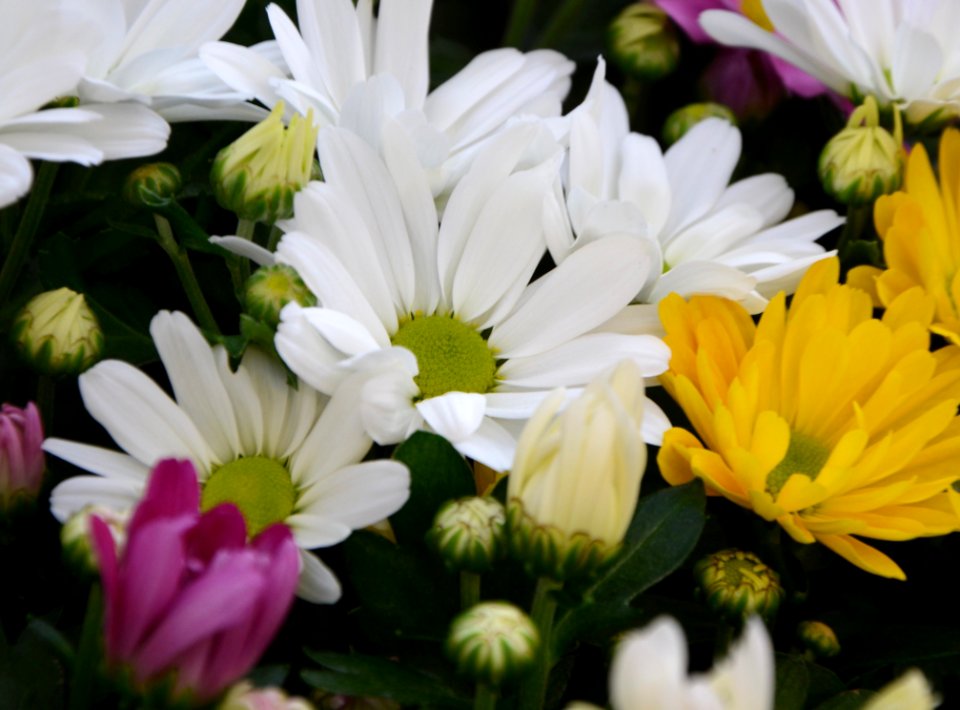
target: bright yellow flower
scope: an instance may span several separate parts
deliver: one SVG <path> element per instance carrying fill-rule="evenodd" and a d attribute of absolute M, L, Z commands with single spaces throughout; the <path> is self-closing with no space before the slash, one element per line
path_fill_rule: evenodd
<path fill-rule="evenodd" d="M 871 287 L 870 280 L 876 278 L 873 286 L 880 305 L 888 307 L 902 294 L 917 286 L 921 287 L 935 308 L 931 330 L 945 337 L 955 344 L 960 344 L 960 130 L 948 129 L 941 138 L 939 150 L 939 185 L 925 149 L 919 143 L 912 149 L 908 161 L 903 190 L 876 200 L 874 211 L 876 228 L 884 243 L 884 253 L 887 269 L 883 271 L 870 267 L 860 267 L 851 271 L 850 282 L 858 286 Z"/>
<path fill-rule="evenodd" d="M 700 438 L 679 427 L 667 432 L 658 460 L 663 475 L 672 485 L 701 477 L 710 493 L 722 495 L 780 525 L 801 544 L 818 541 L 866 571 L 903 580 L 905 574 L 889 557 L 857 538 L 898 540 L 947 534 L 960 528 L 959 495 L 951 485 L 960 478 L 960 419 L 956 415 L 960 392 L 960 348 L 949 347 L 930 354 L 927 323 L 916 319 L 925 298 L 918 288 L 905 293 L 881 320 L 873 319 L 871 297 L 859 289 L 837 283 L 839 264 L 833 259 L 815 263 L 803 280 L 788 310 L 783 293 L 772 299 L 756 326 L 742 306 L 718 297 L 694 297 L 689 303 L 674 294 L 661 303 L 660 312 L 672 353 L 670 370 L 660 377 L 666 389 L 683 408 Z"/>

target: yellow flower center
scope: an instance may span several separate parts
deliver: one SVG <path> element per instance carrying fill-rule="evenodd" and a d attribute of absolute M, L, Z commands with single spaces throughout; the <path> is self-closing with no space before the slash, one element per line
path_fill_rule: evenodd
<path fill-rule="evenodd" d="M 452 316 L 431 315 L 427 316 L 416 316 L 402 323 L 392 339 L 393 344 L 407 348 L 416 356 L 419 370 L 415 380 L 423 399 L 438 396 L 451 391 L 485 393 L 495 385 L 497 364 L 493 353 L 482 336 L 475 329 Z"/>
<path fill-rule="evenodd" d="M 215 470 L 205 483 L 202 491 L 201 508 L 206 511 L 222 503 L 231 503 L 237 506 L 246 522 L 248 536 L 252 538 L 274 523 L 283 522 L 292 514 L 296 499 L 296 493 L 289 471 L 276 460 L 260 456 L 253 456 L 238 459 Z"/>
<path fill-rule="evenodd" d="M 775 499 L 790 476 L 797 473 L 807 476 L 812 480 L 816 479 L 829 457 L 830 450 L 814 438 L 798 432 L 792 432 L 786 454 L 773 470 L 767 475 L 767 490 Z"/>

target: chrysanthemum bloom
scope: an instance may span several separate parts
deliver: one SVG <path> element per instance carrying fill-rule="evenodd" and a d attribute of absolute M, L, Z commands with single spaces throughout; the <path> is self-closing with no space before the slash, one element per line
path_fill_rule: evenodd
<path fill-rule="evenodd" d="M 522 53 L 510 47 L 481 53 L 460 72 L 428 94 L 430 81 L 428 39 L 432 0 L 382 0 L 375 19 L 371 0 L 361 0 L 355 7 L 351 0 L 297 0 L 298 29 L 278 5 L 271 4 L 266 11 L 285 62 L 272 62 L 244 47 L 222 42 L 206 44 L 200 56 L 221 78 L 237 90 L 272 108 L 283 98 L 291 110 L 305 116 L 311 108 L 320 126 L 339 125 L 355 131 L 377 147 L 384 118 L 401 116 L 417 142 L 418 154 L 424 164 L 438 169 L 433 191 L 444 193 L 465 170 L 478 143 L 501 128 L 512 117 L 522 115 L 557 116 L 569 87 L 574 64 L 552 49 Z"/>
<path fill-rule="evenodd" d="M 713 294 L 739 301 L 754 314 L 762 310 L 768 299 L 781 290 L 792 292 L 808 265 L 829 255 L 815 240 L 844 222 L 833 210 L 822 210 L 784 221 L 793 205 L 794 194 L 782 176 L 770 173 L 750 177 L 728 184 L 741 153 L 741 132 L 724 120 L 709 117 L 696 125 L 664 152 L 654 138 L 630 132 L 625 104 L 618 91 L 604 81 L 604 66 L 601 60 L 586 100 L 568 116 L 569 152 L 566 203 L 570 223 L 566 232 L 554 229 L 549 246 L 554 260 L 560 263 L 583 244 L 595 241 L 602 232 L 632 234 L 645 243 L 656 267 L 647 272 L 624 332 L 637 332 L 657 325 L 656 303 L 671 292 L 683 295 Z"/>
<path fill-rule="evenodd" d="M 132 518 L 125 547 L 120 552 L 106 523 L 95 517 L 90 521 L 104 589 L 105 654 L 111 666 L 128 669 L 137 685 L 144 687 L 173 675 L 174 693 L 198 702 L 208 701 L 252 668 L 274 636 L 291 606 L 298 577 L 298 554 L 289 529 L 282 525 L 271 525 L 248 544 L 243 515 L 232 505 L 221 505 L 200 515 L 200 490 L 192 463 L 167 459 L 155 466 L 145 493 Z"/>
<path fill-rule="evenodd" d="M 870 0 L 763 0 L 763 7 L 770 24 L 763 26 L 738 13 L 712 9 L 700 15 L 700 25 L 714 39 L 725 44 L 762 50 L 791 63 L 838 93 L 856 101 L 867 95 L 874 94 L 883 105 L 896 104 L 904 108 L 907 121 L 918 123 L 926 120 L 945 121 L 960 114 L 960 70 L 960 41 L 956 28 L 960 22 L 960 5 L 953 0 Z"/>
<path fill-rule="evenodd" d="M 887 268 L 882 271 L 872 267 L 858 267 L 850 272 L 850 281 L 873 291 L 882 305 L 890 308 L 900 296 L 920 288 L 931 303 L 933 310 L 932 331 L 945 337 L 955 344 L 960 343 L 960 218 L 960 132 L 949 128 L 941 137 L 939 152 L 939 186 L 925 149 L 921 144 L 914 145 L 909 157 L 902 191 L 877 199 L 874 211 L 876 228 L 883 241 L 883 250 Z"/>
<path fill-rule="evenodd" d="M 333 602 L 341 592 L 335 576 L 308 550 L 333 545 L 347 538 L 352 530 L 378 522 L 401 507 L 409 495 L 409 473 L 404 465 L 391 461 L 361 462 L 371 444 L 361 425 L 355 402 L 358 384 L 350 379 L 330 401 L 302 383 L 296 389 L 290 386 L 283 366 L 256 350 L 249 348 L 235 373 L 231 370 L 225 348 L 209 346 L 197 328 L 181 313 L 160 312 L 151 323 L 151 333 L 176 397 L 176 402 L 143 373 L 127 363 L 115 360 L 103 361 L 79 377 L 81 395 L 89 412 L 127 454 L 62 439 L 47 439 L 45 450 L 97 475 L 71 477 L 53 489 L 51 510 L 61 522 L 91 503 L 122 511 L 131 508 L 142 496 L 150 468 L 161 459 L 173 456 L 192 459 L 200 478 L 204 510 L 226 501 L 235 504 L 243 515 L 251 536 L 279 521 L 290 527 L 301 552 L 300 597 L 317 602 Z"/>
<path fill-rule="evenodd" d="M 722 48 L 704 73 L 703 81 L 710 99 L 729 106 L 740 116 L 767 112 L 784 94 L 784 90 L 803 97 L 812 97 L 828 91 L 824 85 L 802 70 L 779 58 L 762 52 L 733 48 Z M 699 17 L 704 11 L 718 9 L 741 13 L 765 29 L 772 29 L 760 0 L 654 0 L 684 31 L 691 40 L 697 43 L 707 43 L 713 40 L 699 25 Z"/>
<path fill-rule="evenodd" d="M 43 428 L 39 412 L 34 402 L 30 402 L 23 408 L 4 403 L 0 412 L 0 510 L 9 508 L 19 498 L 33 499 L 39 491 L 45 469 L 44 453 L 41 447 L 43 440 Z"/>
<path fill-rule="evenodd" d="M 923 296 L 917 291 L 886 312 L 882 320 L 873 319 L 870 295 L 850 286 L 837 284 L 839 263 L 834 258 L 815 264 L 804 278 L 788 310 L 783 293 L 773 299 L 756 326 L 742 307 L 717 297 L 669 297 L 661 303 L 661 313 L 672 355 L 670 370 L 661 378 L 664 386 L 685 411 L 700 438 L 680 427 L 666 433 L 658 461 L 664 477 L 674 485 L 701 477 L 709 490 L 780 524 L 799 543 L 821 542 L 854 564 L 874 574 L 902 579 L 906 576 L 889 557 L 858 538 L 901 540 L 951 533 L 960 527 L 954 482 L 960 478 L 956 447 L 960 446 L 960 421 L 955 414 L 960 397 L 960 349 L 950 347 L 930 354 L 927 324 L 921 321 Z"/>
<path fill-rule="evenodd" d="M 635 361 L 645 377 L 664 371 L 669 355 L 661 340 L 650 336 L 604 332 L 603 324 L 627 305 L 651 266 L 640 241 L 618 234 L 585 246 L 535 282 L 529 282 L 545 252 L 546 206 L 552 199 L 561 152 L 540 124 L 526 121 L 504 131 L 488 144 L 453 192 L 440 225 L 426 176 L 402 127 L 388 120 L 383 136 L 384 160 L 350 130 L 323 128 L 317 141 L 326 181 L 310 184 L 295 197 L 295 217 L 279 225 L 286 231 L 278 247 L 276 260 L 292 265 L 319 300 L 316 309 L 289 304 L 282 311 L 275 347 L 296 375 L 320 391 L 333 392 L 347 374 L 361 370 L 371 374 L 358 404 L 369 433 L 381 444 L 401 442 L 419 428 L 429 428 L 448 439 L 464 454 L 500 471 L 513 461 L 515 433 L 555 386 L 579 387 L 624 358 Z M 643 422 L 650 441 L 658 441 L 667 420 L 651 402 Z"/>

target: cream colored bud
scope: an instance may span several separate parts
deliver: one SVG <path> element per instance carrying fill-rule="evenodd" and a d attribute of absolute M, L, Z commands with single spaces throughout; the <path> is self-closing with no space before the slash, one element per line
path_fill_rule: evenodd
<path fill-rule="evenodd" d="M 645 399 L 643 377 L 636 365 L 626 360 L 612 371 L 596 379 L 561 412 L 565 394 L 558 390 L 543 402 L 526 426 L 518 444 L 514 465 L 508 479 L 508 537 L 510 549 L 532 574 L 549 576 L 559 580 L 589 574 L 616 552 L 633 517 L 648 453 L 640 430 Z"/>
<path fill-rule="evenodd" d="M 258 268 L 248 279 L 244 288 L 244 307 L 246 312 L 253 317 L 270 325 L 275 328 L 279 322 L 279 314 L 283 307 L 292 301 L 306 307 L 316 305 L 316 299 L 293 268 L 283 263 Z"/>
<path fill-rule="evenodd" d="M 428 534 L 428 540 L 451 569 L 464 570 L 478 573 L 488 571 L 500 556 L 504 548 L 505 509 L 499 501 L 490 497 L 469 497 L 450 501 L 441 507 Z"/>
<path fill-rule="evenodd" d="M 933 693 L 929 683 L 923 673 L 916 669 L 910 669 L 899 678 L 883 688 L 862 706 L 862 710 L 932 710 L 940 705 L 940 699 Z"/>
<path fill-rule="evenodd" d="M 17 350 L 26 361 L 42 374 L 55 375 L 79 374 L 97 361 L 101 354 L 104 342 L 103 335 L 98 322 L 83 295 L 64 287 L 59 289 L 42 293 L 30 300 L 20 312 L 13 323 L 12 334 Z"/>
<path fill-rule="evenodd" d="M 626 7 L 609 26 L 608 41 L 612 58 L 625 73 L 633 77 L 643 79 L 657 79 L 670 73 L 677 67 L 680 47 L 676 32 L 666 13 L 658 7 L 648 2 L 637 2 Z"/>
<path fill-rule="evenodd" d="M 539 632 L 531 619 L 520 609 L 506 602 L 483 602 L 465 611 L 456 618 L 451 626 L 446 643 L 447 653 L 456 664 L 459 672 L 478 682 L 496 686 L 521 676 L 532 667 L 540 644 Z"/>
<path fill-rule="evenodd" d="M 130 511 L 122 513 L 105 507 L 93 505 L 86 507 L 73 515 L 64 523 L 60 534 L 62 550 L 68 564 L 74 569 L 84 573 L 97 573 L 99 568 L 91 537 L 91 517 L 96 516 L 105 522 L 115 541 L 118 551 L 126 544 L 126 532 L 130 517 Z"/>

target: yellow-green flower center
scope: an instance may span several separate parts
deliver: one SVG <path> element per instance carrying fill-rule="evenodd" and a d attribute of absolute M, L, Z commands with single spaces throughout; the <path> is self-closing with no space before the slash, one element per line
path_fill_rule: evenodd
<path fill-rule="evenodd" d="M 798 473 L 807 476 L 814 481 L 829 458 L 830 449 L 814 438 L 798 432 L 791 432 L 788 448 L 784 457 L 767 476 L 767 489 L 775 499 L 783 486 L 791 475 Z"/>
<path fill-rule="evenodd" d="M 438 396 L 451 391 L 485 393 L 494 387 L 497 366 L 495 357 L 484 339 L 474 328 L 451 316 L 432 315 L 428 316 L 416 316 L 402 323 L 392 340 L 393 344 L 407 348 L 416 356 L 419 370 L 415 380 L 423 399 Z"/>
<path fill-rule="evenodd" d="M 232 503 L 239 509 L 246 523 L 249 537 L 254 537 L 274 522 L 282 522 L 292 514 L 296 499 L 296 492 L 290 475 L 286 468 L 276 460 L 260 456 L 240 458 L 215 470 L 205 483 L 202 491 L 201 508 L 206 511 L 222 503 Z"/>

